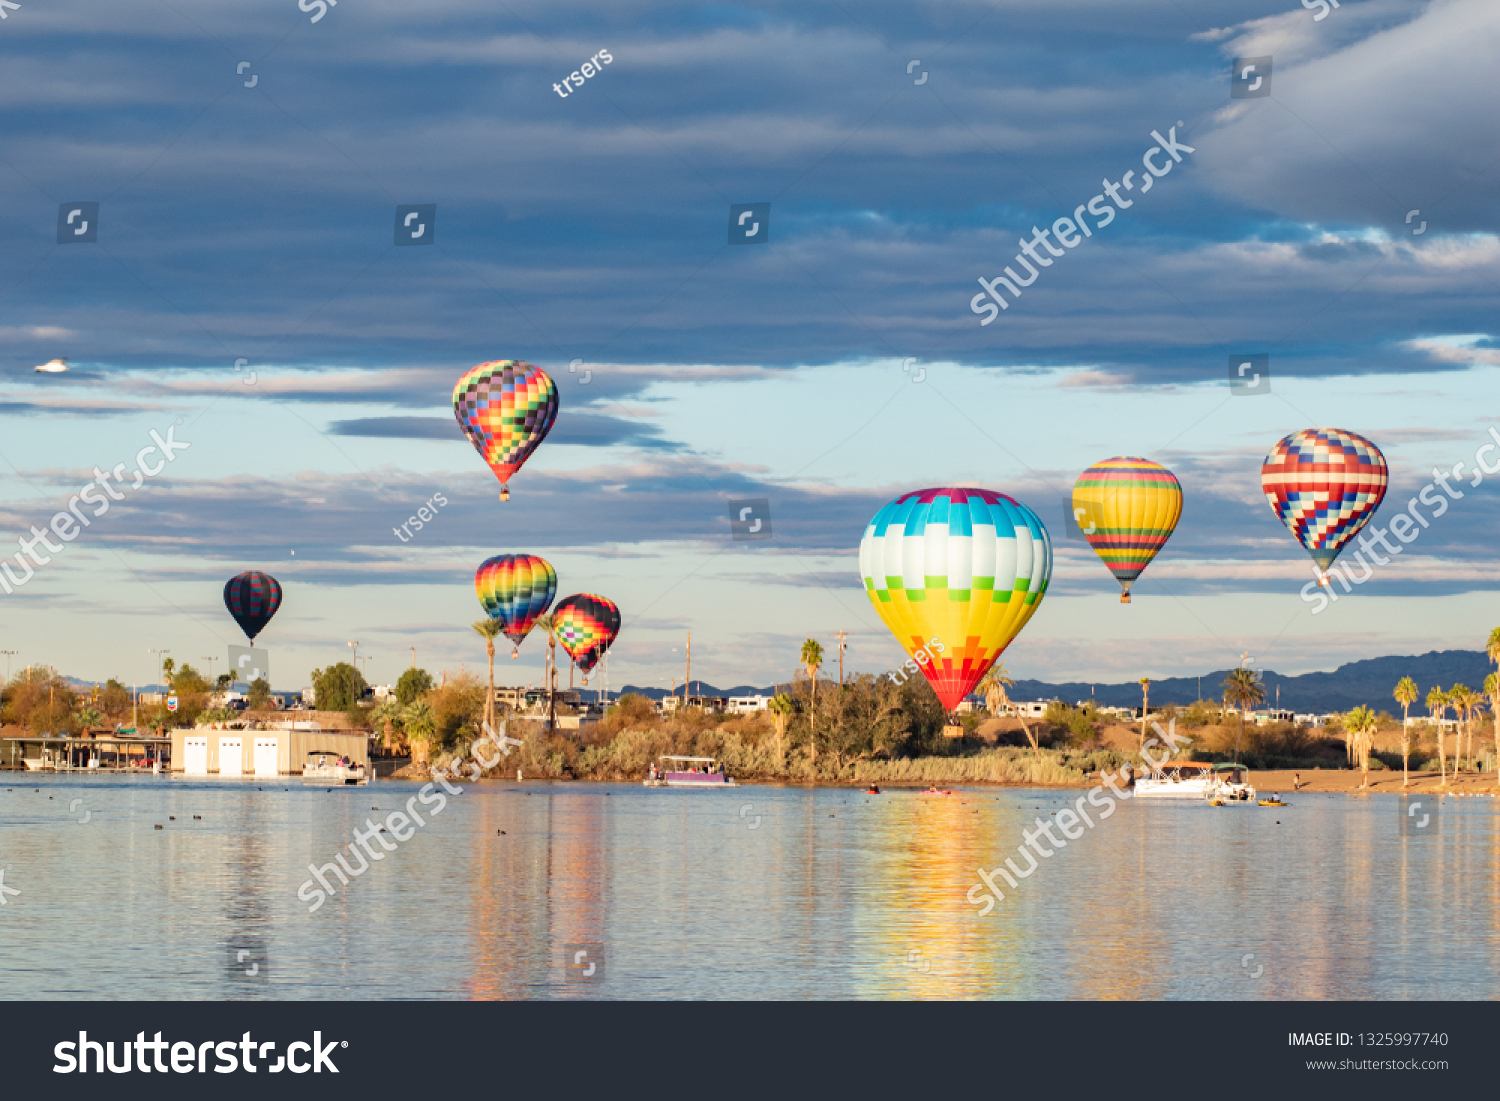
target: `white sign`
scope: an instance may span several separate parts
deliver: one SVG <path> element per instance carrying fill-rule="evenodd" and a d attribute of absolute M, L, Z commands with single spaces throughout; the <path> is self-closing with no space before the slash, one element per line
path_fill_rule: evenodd
<path fill-rule="evenodd" d="M 233 682 L 249 684 L 257 679 L 264 679 L 269 683 L 269 667 L 268 650 L 239 646 L 229 646 L 228 651 L 229 667 Z"/>

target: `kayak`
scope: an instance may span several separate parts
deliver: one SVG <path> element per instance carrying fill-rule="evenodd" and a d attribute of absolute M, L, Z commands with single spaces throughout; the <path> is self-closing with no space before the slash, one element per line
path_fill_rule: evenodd
<path fill-rule="evenodd" d="M 925 795 L 950 795 L 954 793 L 950 790 L 945 790 L 929 789 L 918 793 L 918 794 Z"/>

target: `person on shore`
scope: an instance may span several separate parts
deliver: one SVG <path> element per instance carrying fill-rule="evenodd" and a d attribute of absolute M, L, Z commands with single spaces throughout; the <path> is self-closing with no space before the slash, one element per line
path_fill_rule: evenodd
<path fill-rule="evenodd" d="M 1294 772 L 1293 779 L 1293 787 L 1295 793 L 1300 789 L 1300 773 Z"/>

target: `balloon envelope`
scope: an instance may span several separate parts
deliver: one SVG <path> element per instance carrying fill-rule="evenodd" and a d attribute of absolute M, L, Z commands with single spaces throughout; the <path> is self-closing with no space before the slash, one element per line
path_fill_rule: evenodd
<path fill-rule="evenodd" d="M 263 572 L 252 570 L 235 576 L 226 583 L 224 590 L 224 602 L 231 615 L 252 642 L 278 610 L 282 596 L 281 586 L 276 580 Z"/>
<path fill-rule="evenodd" d="M 1293 433 L 1275 444 L 1262 466 L 1262 486 L 1276 515 L 1298 539 L 1322 571 L 1326 571 L 1348 541 L 1366 524 L 1383 500 L 1388 482 L 1387 464 L 1381 451 L 1365 437 L 1336 428 L 1312 428 Z"/>
<path fill-rule="evenodd" d="M 1094 464 L 1082 474 L 1075 485 L 1072 496 L 1073 511 L 1084 537 L 1123 587 L 1122 601 L 1128 603 L 1131 585 L 1169 539 L 1181 516 L 1183 496 L 1179 481 L 1168 469 L 1143 458 L 1120 456 Z"/>
<path fill-rule="evenodd" d="M 860 547 L 860 564 L 868 595 L 878 614 L 933 686 L 944 707 L 951 711 L 974 687 L 1035 612 L 1046 590 L 1052 565 L 1051 539 L 1033 510 L 1007 496 L 976 488 L 933 488 L 907 494 L 884 506 L 868 525 Z"/>
<path fill-rule="evenodd" d="M 476 594 L 487 615 L 502 622 L 504 634 L 518 647 L 551 604 L 556 592 L 557 582 L 555 571 L 548 561 L 538 556 L 522 554 L 491 557 L 481 564 L 475 575 Z"/>
<path fill-rule="evenodd" d="M 559 602 L 553 614 L 554 629 L 559 643 L 576 663 L 591 655 L 595 662 L 614 640 L 620 630 L 621 620 L 617 606 L 605 598 L 590 594 L 576 594 Z"/>
<path fill-rule="evenodd" d="M 556 418 L 560 401 L 555 383 L 544 370 L 523 361 L 502 360 L 482 364 L 469 370 L 456 383 L 453 395 L 454 417 L 504 487 L 548 434 Z"/>

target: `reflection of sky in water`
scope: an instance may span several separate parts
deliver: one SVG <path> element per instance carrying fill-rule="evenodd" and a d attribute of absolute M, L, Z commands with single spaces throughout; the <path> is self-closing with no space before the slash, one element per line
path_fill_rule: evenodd
<path fill-rule="evenodd" d="M 0 861 L 6 886 L 20 889 L 0 911 L 0 997 L 321 998 L 956 998 L 1484 998 L 1495 987 L 1500 861 L 1494 800 L 1447 800 L 1439 818 L 1440 836 L 1403 840 L 1397 799 L 1302 795 L 1287 809 L 1130 803 L 1047 859 L 983 919 L 965 899 L 978 867 L 993 868 L 1015 853 L 1022 831 L 1081 792 L 962 790 L 947 797 L 768 787 L 702 793 L 587 784 L 473 786 L 311 916 L 295 896 L 309 862 L 329 862 L 354 829 L 403 805 L 417 786 L 392 783 L 330 792 L 298 785 L 10 775 L 0 780 Z M 239 942 L 264 944 L 269 983 L 231 980 L 225 958 Z M 601 955 L 602 980 L 569 979 L 563 963 L 569 944 Z"/>

